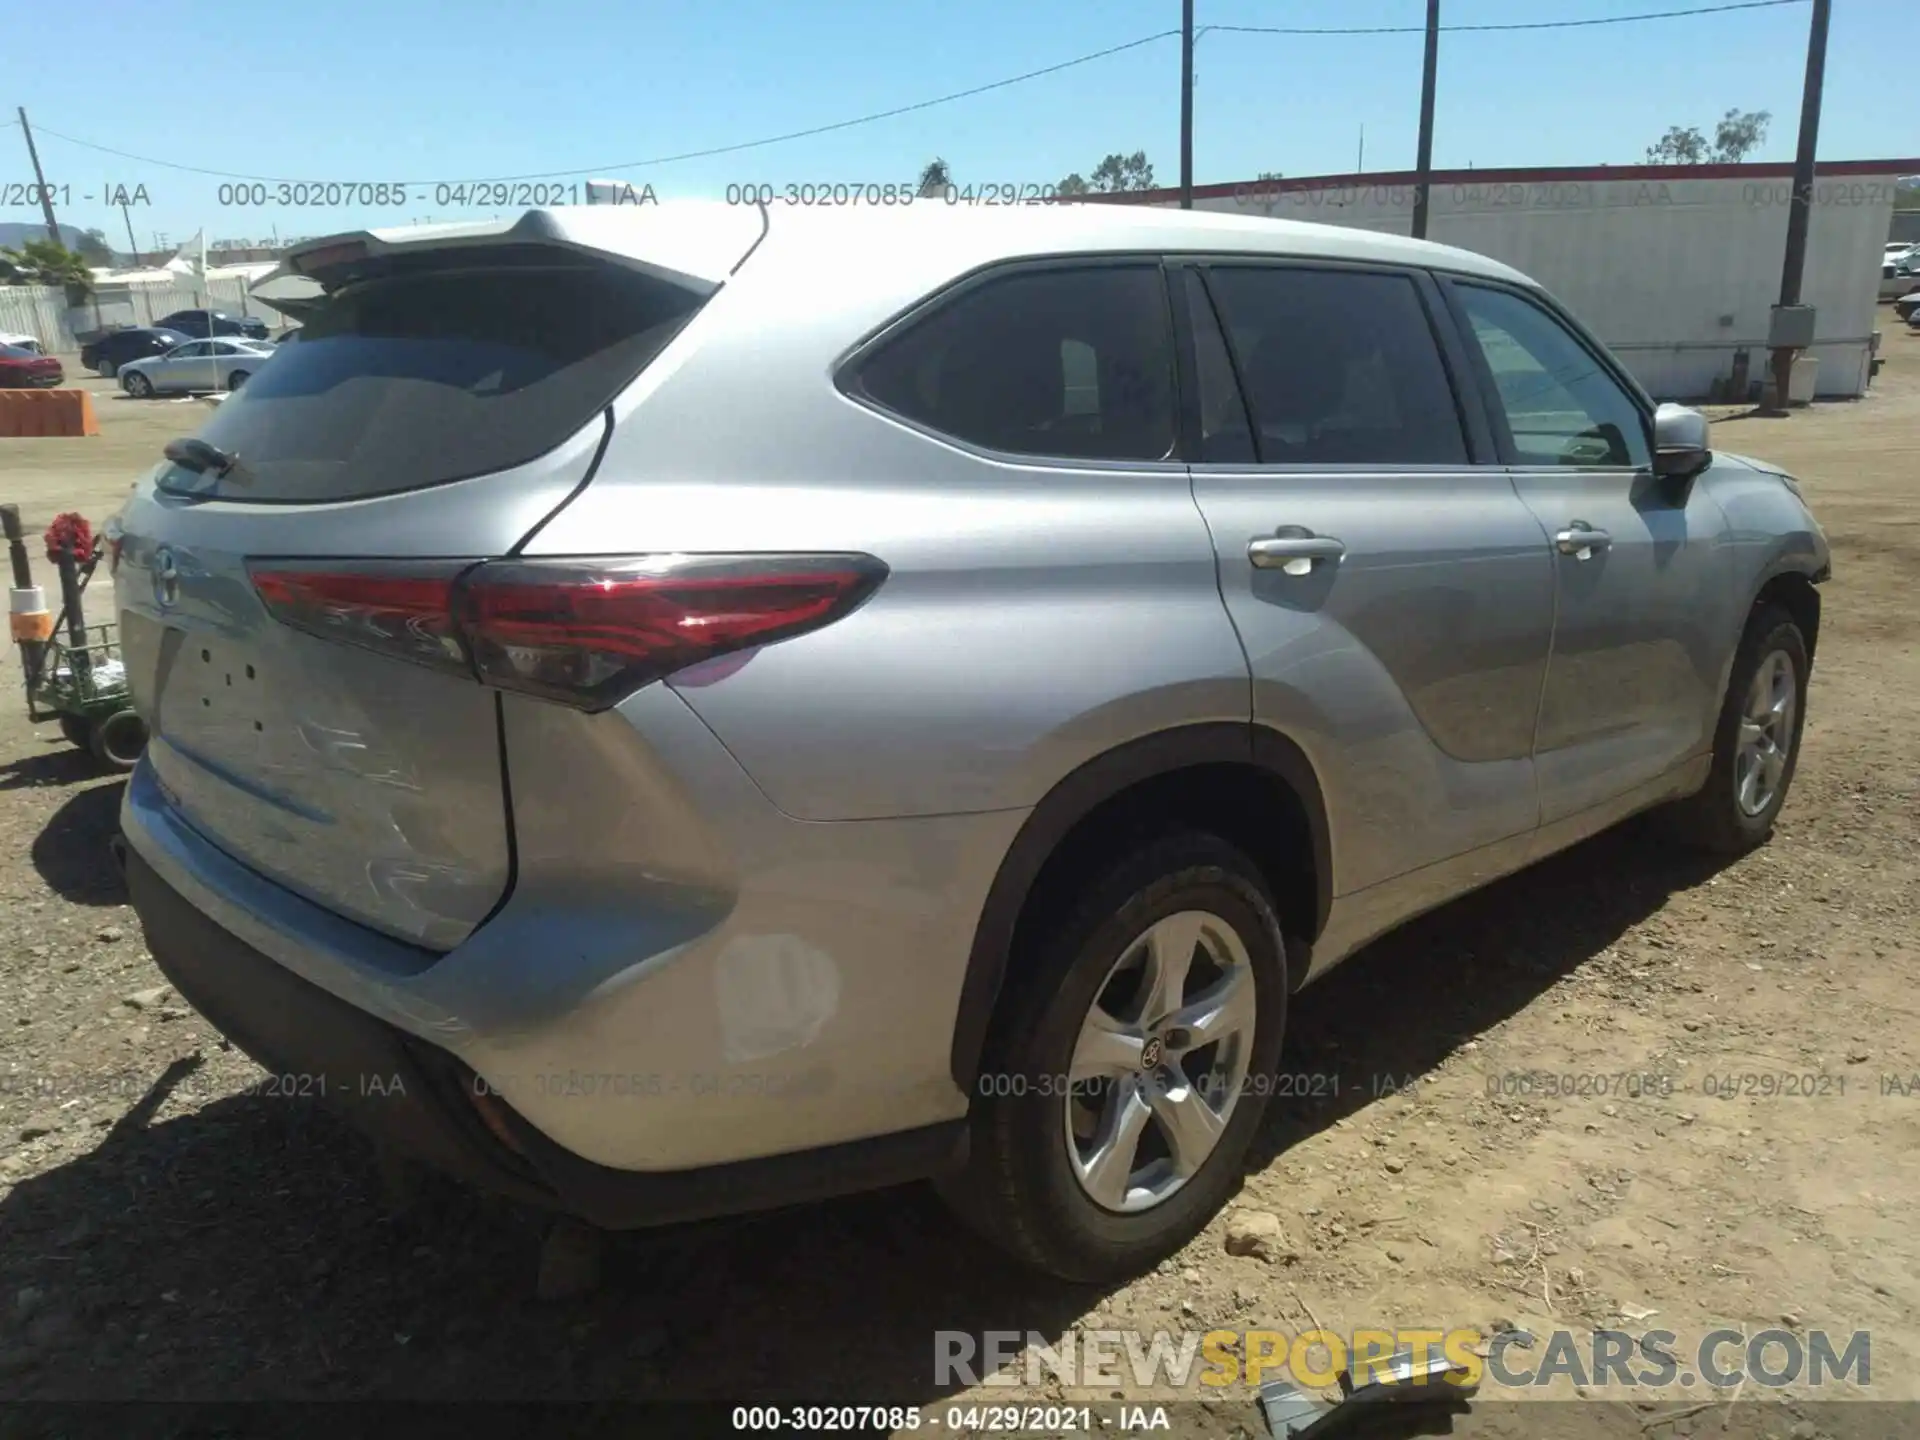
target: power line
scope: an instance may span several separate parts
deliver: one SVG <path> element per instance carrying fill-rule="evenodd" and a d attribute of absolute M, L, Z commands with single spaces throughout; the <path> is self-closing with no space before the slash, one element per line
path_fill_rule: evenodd
<path fill-rule="evenodd" d="M 688 160 L 732 154 L 848 129 L 924 110 L 1042 78 L 1181 35 L 1178 29 L 1158 32 L 1020 74 L 924 100 L 839 121 L 729 145 L 580 168 L 491 177 L 439 177 L 389 182 L 394 184 L 423 185 L 442 183 L 489 184 L 609 175 Z M 1583 19 L 1442 26 L 1443 30 L 1457 33 L 1546 30 L 1602 26 L 1804 4 L 1810 0 L 1737 0 L 1733 3 Z M 168 170 L 230 180 L 278 184 L 312 183 L 311 177 L 267 176 L 201 167 L 141 155 L 72 136 L 40 124 L 39 133 L 79 147 Z M 1210 32 L 1309 36 L 1420 34 L 1423 26 L 1343 27 L 1284 27 L 1213 25 L 1200 27 L 1196 35 Z"/>
<path fill-rule="evenodd" d="M 547 170 L 530 174 L 490 177 L 453 183 L 487 184 L 599 175 L 733 153 L 846 129 L 930 108 L 1040 78 L 1179 35 L 1179 30 L 1166 30 L 1025 73 L 918 102 L 849 119 L 746 142 L 675 154 L 567 170 Z M 220 178 L 275 183 L 306 183 L 289 177 L 242 174 L 175 163 L 95 144 L 42 126 L 40 131 L 69 143 L 159 167 Z M 390 182 L 411 185 L 442 183 L 443 177 Z"/>
<path fill-rule="evenodd" d="M 1455 33 L 1548 30 L 1591 27 L 1776 7 L 1793 4 L 1806 4 L 1809 0 L 1737 0 L 1731 3 L 1626 15 L 1567 20 L 1451 25 L 1440 26 L 1442 31 Z M 1226 25 L 1201 26 L 1201 33 L 1211 32 L 1311 36 L 1422 34 L 1425 26 L 1323 27 L 1281 27 Z"/>

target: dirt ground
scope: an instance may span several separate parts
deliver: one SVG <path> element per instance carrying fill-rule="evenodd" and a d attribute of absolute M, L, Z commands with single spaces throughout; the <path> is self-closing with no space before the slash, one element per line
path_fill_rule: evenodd
<path fill-rule="evenodd" d="M 0 661 L 0 1394 L 23 1397 L 612 1399 L 659 1396 L 945 1405 L 1005 1394 L 935 1383 L 933 1332 L 1187 1329 L 1517 1325 L 1537 1334 L 1607 1328 L 1871 1331 L 1871 1380 L 1826 1395 L 1920 1401 L 1920 947 L 1913 915 L 1920 898 L 1920 343 L 1887 317 L 1887 366 L 1865 401 L 1715 423 L 1716 445 L 1781 461 L 1800 477 L 1835 549 L 1803 758 L 1774 842 L 1726 869 L 1686 858 L 1630 825 L 1421 920 L 1372 946 L 1296 1002 L 1285 1069 L 1323 1079 L 1318 1097 L 1276 1103 L 1237 1205 L 1277 1214 L 1297 1259 L 1276 1264 L 1226 1253 L 1224 1216 L 1161 1272 L 1109 1293 L 1035 1281 L 962 1235 L 920 1189 L 892 1192 L 744 1221 L 619 1238 L 599 1289 L 574 1301 L 536 1299 L 537 1222 L 506 1207 L 436 1186 L 406 1211 L 387 1204 L 367 1150 L 322 1112 L 249 1091 L 259 1072 L 163 989 L 106 852 L 122 787 L 18 711 L 18 663 Z M 32 533 L 69 507 L 102 521 L 168 436 L 196 424 L 195 406 L 123 401 L 101 386 L 102 439 L 0 441 L 0 499 L 22 504 Z M 1699 1408 L 1704 1392 L 1613 1395 L 1567 1410 L 1593 1435 L 1920 1433 L 1904 1421 L 1851 1430 L 1798 1384 L 1788 1405 Z M 1176 1413 L 1176 1432 L 1257 1433 L 1244 1401 Z M 1458 1434 L 1549 1434 L 1495 1403 L 1454 1421 Z M 1512 1093 L 1526 1072 L 1567 1078 L 1583 1094 Z"/>

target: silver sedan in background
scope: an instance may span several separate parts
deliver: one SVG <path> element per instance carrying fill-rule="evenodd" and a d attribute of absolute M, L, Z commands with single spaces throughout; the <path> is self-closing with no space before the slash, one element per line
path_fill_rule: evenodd
<path fill-rule="evenodd" d="M 161 393 L 237 390 L 275 354 L 272 342 L 248 340 L 234 336 L 190 341 L 157 356 L 128 363 L 118 372 L 122 387 L 131 397 L 144 398 Z"/>

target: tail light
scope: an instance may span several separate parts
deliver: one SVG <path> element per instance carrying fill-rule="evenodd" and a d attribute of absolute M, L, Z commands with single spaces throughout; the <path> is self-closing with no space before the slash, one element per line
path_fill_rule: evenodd
<path fill-rule="evenodd" d="M 252 582 L 266 607 L 279 621 L 302 631 L 589 710 L 606 709 L 639 687 L 703 660 L 803 634 L 843 617 L 871 595 L 888 573 L 884 563 L 862 553 L 828 555 L 662 555 L 624 559 L 368 562 L 259 560 L 248 563 Z"/>

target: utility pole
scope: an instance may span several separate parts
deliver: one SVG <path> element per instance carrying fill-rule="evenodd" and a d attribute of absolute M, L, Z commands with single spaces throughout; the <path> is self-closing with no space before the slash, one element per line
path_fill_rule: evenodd
<path fill-rule="evenodd" d="M 1365 129 L 1363 121 L 1359 128 L 1358 154 L 1356 168 L 1356 173 L 1364 172 L 1365 138 Z"/>
<path fill-rule="evenodd" d="M 1193 179 L 1192 158 L 1193 136 L 1193 73 L 1194 11 L 1193 0 L 1183 0 L 1180 138 L 1180 171 L 1181 209 L 1193 209 Z"/>
<path fill-rule="evenodd" d="M 123 200 L 121 207 L 130 245 L 131 261 L 133 268 L 138 269 L 140 265 L 140 257 L 127 203 Z"/>
<path fill-rule="evenodd" d="M 1798 351 L 1812 344 L 1814 311 L 1800 304 L 1813 197 L 1815 159 L 1821 108 L 1831 0 L 1813 0 L 1801 114 L 1779 301 L 1773 312 L 1769 343 L 1772 354 L 1775 404 L 1783 411 L 1787 406 L 1793 367 Z"/>
<path fill-rule="evenodd" d="M 1439 31 L 1439 0 L 1427 0 L 1423 73 L 1416 165 L 1417 176 L 1411 234 L 1416 238 L 1425 238 L 1427 233 Z"/>
<path fill-rule="evenodd" d="M 17 112 L 38 186 L 42 210 L 49 237 L 56 244 L 64 246 L 56 219 L 51 199 L 51 193 L 44 176 L 27 118 L 23 107 L 17 107 Z"/>

